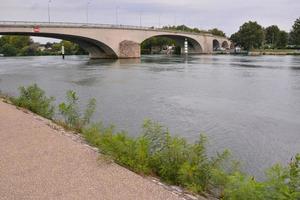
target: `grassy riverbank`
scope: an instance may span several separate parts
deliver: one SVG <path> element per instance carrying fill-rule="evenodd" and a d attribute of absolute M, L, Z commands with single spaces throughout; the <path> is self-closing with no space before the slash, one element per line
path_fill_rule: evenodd
<path fill-rule="evenodd" d="M 299 50 L 287 49 L 264 49 L 260 50 L 262 49 L 256 49 L 258 50 L 253 50 L 248 53 L 248 55 L 300 55 L 300 51 Z"/>
<path fill-rule="evenodd" d="M 74 91 L 67 91 L 66 102 L 61 103 L 57 109 L 54 105 L 54 97 L 47 97 L 44 91 L 35 84 L 26 88 L 21 86 L 20 91 L 20 96 L 10 98 L 12 103 L 18 106 L 26 108 L 40 115 L 53 120 L 69 129 L 75 130 L 85 138 L 88 143 L 98 148 L 100 152 L 106 155 L 119 164 L 128 168 L 140 174 L 155 176 L 170 184 L 175 184 L 185 188 L 192 192 L 200 194 L 209 193 L 221 199 L 230 199 L 234 200 L 247 199 L 251 200 L 272 199 L 300 200 L 300 155 L 298 155 L 286 166 L 276 165 L 267 170 L 266 175 L 266 180 L 262 182 L 257 181 L 252 177 L 239 171 L 238 163 L 230 158 L 230 154 L 228 150 L 220 153 L 213 157 L 209 157 L 206 152 L 206 136 L 200 135 L 198 141 L 192 144 L 187 142 L 184 138 L 173 136 L 167 128 L 151 120 L 146 120 L 142 126 L 142 133 L 137 137 L 131 137 L 124 131 L 119 132 L 114 130 L 114 126 L 105 127 L 101 122 L 97 123 L 91 123 L 90 119 L 96 108 L 95 99 L 90 100 L 84 112 L 79 111 L 78 97 Z M 58 120 L 54 117 L 57 110 L 63 120 Z"/>

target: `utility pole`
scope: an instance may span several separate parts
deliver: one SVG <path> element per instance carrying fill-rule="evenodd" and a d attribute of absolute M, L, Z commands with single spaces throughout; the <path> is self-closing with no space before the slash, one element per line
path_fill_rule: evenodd
<path fill-rule="evenodd" d="M 161 13 L 159 13 L 159 19 L 158 17 L 159 23 L 158 24 L 158 28 L 161 28 Z"/>
<path fill-rule="evenodd" d="M 115 12 L 116 16 L 116 25 L 120 24 L 119 23 L 118 18 L 118 14 L 119 6 L 116 6 L 116 14 Z"/>
<path fill-rule="evenodd" d="M 89 21 L 89 6 L 91 2 L 89 1 L 91 0 L 88 0 L 86 4 L 86 21 L 87 25 Z"/>
<path fill-rule="evenodd" d="M 140 27 L 142 27 L 142 11 L 139 12 L 139 13 Z"/>
<path fill-rule="evenodd" d="M 52 1 L 53 0 L 48 0 L 48 22 L 49 24 L 51 20 L 50 17 L 50 4 Z"/>
<path fill-rule="evenodd" d="M 174 20 L 174 26 L 177 26 L 177 17 L 175 13 Z"/>

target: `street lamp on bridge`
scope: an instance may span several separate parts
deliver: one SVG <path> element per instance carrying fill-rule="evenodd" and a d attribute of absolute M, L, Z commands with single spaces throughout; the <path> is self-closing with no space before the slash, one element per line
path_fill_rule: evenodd
<path fill-rule="evenodd" d="M 89 5 L 92 3 L 90 2 L 92 1 L 88 0 L 86 4 L 86 23 L 90 22 L 89 21 Z"/>
<path fill-rule="evenodd" d="M 117 4 L 115 12 L 116 17 L 115 15 L 116 19 L 116 25 L 120 24 L 119 23 L 118 17 L 119 13 L 118 14 L 119 10 L 119 6 Z"/>
<path fill-rule="evenodd" d="M 53 0 L 48 0 L 48 20 L 49 24 L 51 20 L 50 17 L 50 4 L 52 1 Z"/>

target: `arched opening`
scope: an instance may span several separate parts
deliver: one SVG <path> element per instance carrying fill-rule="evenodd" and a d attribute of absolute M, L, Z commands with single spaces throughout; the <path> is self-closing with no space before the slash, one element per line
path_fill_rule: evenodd
<path fill-rule="evenodd" d="M 89 53 L 90 58 L 96 59 L 99 58 L 117 58 L 117 55 L 110 47 L 103 43 L 99 41 L 93 39 L 80 36 L 69 35 L 53 33 L 42 33 L 22 32 L 0 32 L 0 35 L 10 35 L 25 36 L 29 36 L 44 37 L 58 39 L 69 41 L 77 44 L 82 48 Z"/>
<path fill-rule="evenodd" d="M 181 54 L 184 52 L 184 48 L 185 40 L 187 40 L 188 46 L 188 54 L 201 54 L 203 51 L 202 46 L 195 40 L 191 38 L 179 35 L 158 35 L 151 37 L 144 40 L 141 44 L 141 54 Z"/>
<path fill-rule="evenodd" d="M 214 39 L 213 42 L 213 51 L 217 51 L 220 50 L 220 44 L 218 40 Z"/>
<path fill-rule="evenodd" d="M 227 49 L 229 49 L 229 45 L 227 41 L 224 41 L 222 44 L 222 48 Z"/>

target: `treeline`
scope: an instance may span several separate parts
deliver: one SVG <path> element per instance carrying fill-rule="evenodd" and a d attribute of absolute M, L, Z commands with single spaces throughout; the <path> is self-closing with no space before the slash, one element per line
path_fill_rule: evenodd
<path fill-rule="evenodd" d="M 288 47 L 291 48 L 300 48 L 300 17 L 294 23 L 293 27 L 289 33 L 283 30 L 280 30 L 277 25 L 273 25 L 265 28 L 260 25 L 256 22 L 251 21 L 247 22 L 240 26 L 239 31 L 231 35 L 230 39 L 234 42 L 236 46 L 239 46 L 246 50 L 259 49 L 283 49 Z"/>
<path fill-rule="evenodd" d="M 185 25 L 180 25 L 178 26 L 164 26 L 162 29 L 166 30 L 181 31 L 195 33 L 210 33 L 214 35 L 219 36 L 226 37 L 226 34 L 222 31 L 216 28 L 208 30 L 208 31 L 201 30 L 197 28 L 191 28 Z"/>
<path fill-rule="evenodd" d="M 162 181 L 181 186 L 194 193 L 201 194 L 209 194 L 219 199 L 230 200 L 300 200 L 300 154 L 293 157 L 288 165 L 284 166 L 279 164 L 275 165 L 266 171 L 266 178 L 262 181 L 258 181 L 253 177 L 240 171 L 238 162 L 231 159 L 228 149 L 213 156 L 208 156 L 206 147 L 207 141 L 206 137 L 201 135 L 195 143 L 189 143 L 183 138 L 176 136 L 172 136 L 168 129 L 156 122 L 150 120 L 146 120 L 143 125 L 141 134 L 137 137 L 131 137 L 124 131 L 116 131 L 113 126 L 105 127 L 101 122 L 94 124 L 89 122 L 96 108 L 96 99 L 90 99 L 85 110 L 82 113 L 78 108 L 82 108 L 78 97 L 74 91 L 68 91 L 66 95 L 66 101 L 59 104 L 58 109 L 54 103 L 54 98 L 46 96 L 45 92 L 35 84 L 26 88 L 21 86 L 19 96 L 10 99 L 15 105 L 26 108 L 40 115 L 53 120 L 70 130 L 74 130 L 85 138 L 88 143 L 98 148 L 101 153 L 105 155 L 108 160 L 110 159 L 140 174 L 160 177 Z M 59 119 L 53 119 L 57 110 L 60 116 Z"/>
<path fill-rule="evenodd" d="M 170 46 L 174 46 L 174 48 L 175 48 L 173 53 L 177 55 L 181 53 L 181 48 L 177 43 L 175 40 L 165 37 L 152 37 L 142 42 L 141 47 L 141 54 L 153 54 L 155 48 L 158 53 L 161 52 L 164 47 Z"/>
<path fill-rule="evenodd" d="M 80 46 L 71 42 L 67 41 L 62 41 L 58 43 L 48 43 L 44 45 L 35 42 L 28 36 L 2 36 L 0 39 L 0 54 L 1 54 L 5 56 L 30 56 L 53 55 L 60 55 L 62 46 L 64 46 L 66 56 L 67 55 L 80 55 L 87 54 Z"/>

